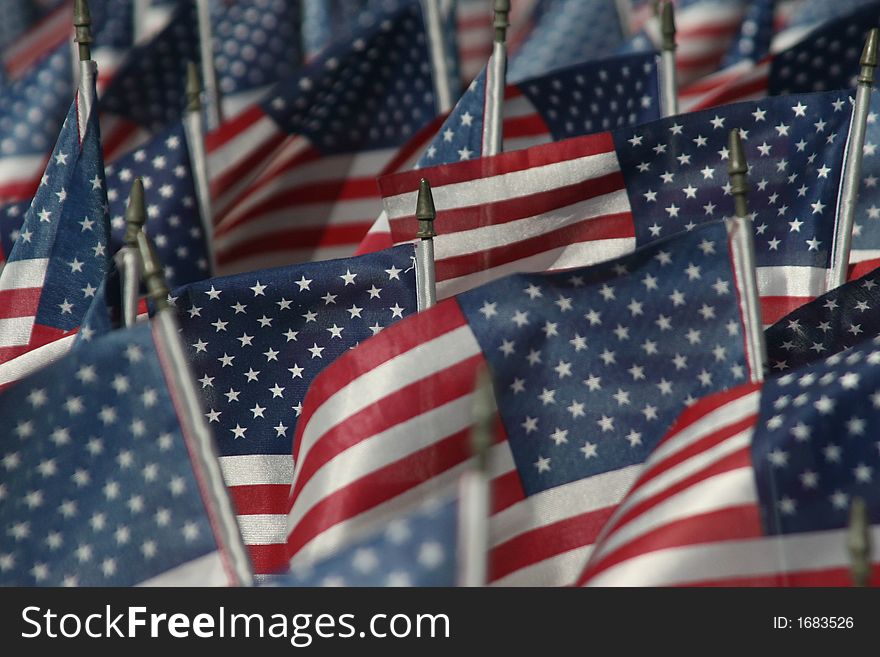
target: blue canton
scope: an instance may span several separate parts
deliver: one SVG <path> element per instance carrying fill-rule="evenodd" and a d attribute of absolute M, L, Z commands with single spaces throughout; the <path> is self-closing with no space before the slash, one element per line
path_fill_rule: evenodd
<path fill-rule="evenodd" d="M 544 74 L 553 69 L 611 55 L 621 46 L 624 40 L 623 29 L 615 0 L 540 0 L 534 14 L 535 24 L 525 41 L 510 59 L 508 70 L 508 81 L 515 83 L 528 78 Z"/>
<path fill-rule="evenodd" d="M 793 15 L 787 27 L 816 25 L 845 16 L 863 9 L 866 5 L 873 4 L 872 0 L 838 0 L 831 2 L 824 0 L 803 0 L 799 5 Z"/>
<path fill-rule="evenodd" d="M 880 468 L 880 368 L 880 347 L 876 344 L 867 344 L 860 348 L 834 355 L 799 371 L 766 382 L 761 396 L 761 407 L 752 444 L 752 458 L 765 529 L 771 535 L 845 528 L 848 524 L 852 498 L 859 495 L 866 501 L 872 523 L 880 523 L 880 489 L 875 483 Z"/>
<path fill-rule="evenodd" d="M 86 133 L 80 146 L 77 125 L 77 100 L 72 104 L 36 194 L 26 214 L 21 230 L 9 256 L 8 262 L 47 258 L 49 262 L 36 317 L 36 324 L 66 331 L 78 327 L 108 268 L 108 225 L 103 163 L 96 112 L 89 117 Z"/>
<path fill-rule="evenodd" d="M 154 136 L 142 147 L 116 160 L 106 168 L 112 235 L 112 252 L 122 247 L 125 230 L 125 212 L 131 187 L 135 178 L 141 177 L 144 183 L 147 218 L 146 227 L 155 244 L 160 259 L 164 266 L 168 284 L 172 288 L 207 278 L 210 274 L 207 245 L 200 217 L 185 130 L 181 122 L 175 122 L 169 128 Z"/>
<path fill-rule="evenodd" d="M 733 215 L 733 198 L 727 172 L 729 130 L 740 128 L 749 165 L 749 208 L 755 229 L 756 262 L 758 266 L 791 265 L 825 267 L 829 265 L 840 174 L 852 106 L 844 91 L 784 97 L 772 97 L 760 101 L 735 104 L 657 121 L 634 128 L 614 131 L 614 139 L 636 223 L 637 242 L 641 245 L 659 237 L 693 229 L 700 222 Z"/>
<path fill-rule="evenodd" d="M 0 585 L 125 586 L 135 584 L 217 549 L 148 326 L 144 325 L 131 330 L 114 332 L 16 384 L 0 396 L 0 411 L 6 427 L 0 460 L 3 475 L 0 487 Z"/>
<path fill-rule="evenodd" d="M 771 372 L 777 373 L 800 367 L 857 345 L 880 334 L 880 273 L 876 270 L 859 279 L 846 283 L 792 312 L 765 331 L 769 367 Z"/>
<path fill-rule="evenodd" d="M 457 297 L 492 369 L 497 401 L 526 495 L 576 480 L 642 462 L 678 414 L 695 399 L 745 381 L 747 372 L 733 271 L 727 253 L 728 234 L 723 222 L 713 222 L 673 239 L 640 249 L 632 255 L 592 267 L 553 275 L 525 274 L 510 276 Z"/>
<path fill-rule="evenodd" d="M 315 56 L 341 32 L 346 32 L 351 30 L 364 6 L 364 0 L 302 0 L 302 37 L 305 50 L 308 57 Z"/>
<path fill-rule="evenodd" d="M 721 68 L 725 68 L 741 61 L 758 61 L 769 54 L 772 40 L 774 35 L 776 0 L 751 0 L 746 12 L 738 35 L 732 44 L 722 63 Z"/>
<path fill-rule="evenodd" d="M 207 416 L 222 456 L 249 454 L 290 454 L 295 425 L 306 391 L 315 376 L 341 354 L 384 327 L 416 311 L 414 252 L 412 244 L 364 256 L 311 263 L 212 279 L 180 288 L 173 293 L 190 358 L 208 410 Z"/>
<path fill-rule="evenodd" d="M 880 184 L 880 151 L 880 123 L 877 118 L 880 114 L 880 91 L 874 90 L 871 94 L 871 102 L 863 153 L 860 184 L 853 231 L 853 250 L 868 252 L 864 254 L 872 259 L 880 255 Z"/>
<path fill-rule="evenodd" d="M 471 83 L 458 101 L 435 137 L 417 162 L 416 169 L 441 164 L 451 163 L 481 157 L 485 100 L 486 69 L 484 68 L 481 72 Z"/>
<path fill-rule="evenodd" d="M 435 115 L 435 99 L 429 48 L 419 3 L 409 3 L 390 14 L 367 12 L 361 14 L 361 22 L 369 26 L 356 33 L 352 40 L 337 41 L 292 78 L 276 86 L 262 107 L 287 133 L 305 135 L 323 154 L 342 153 L 398 146 L 409 138 Z"/>
<path fill-rule="evenodd" d="M 0 207 L 0 268 L 2 268 L 2 263 L 11 251 L 12 247 L 20 232 L 26 211 L 30 205 L 30 200 L 8 204 Z"/>
<path fill-rule="evenodd" d="M 337 586 L 386 587 L 418 586 L 425 587 L 451 587 L 457 584 L 456 552 L 458 509 L 458 501 L 454 500 L 434 500 L 416 510 L 395 518 L 381 532 L 369 536 L 327 558 L 309 566 L 295 568 L 290 574 L 271 578 L 270 583 L 276 586 L 321 587 Z"/>

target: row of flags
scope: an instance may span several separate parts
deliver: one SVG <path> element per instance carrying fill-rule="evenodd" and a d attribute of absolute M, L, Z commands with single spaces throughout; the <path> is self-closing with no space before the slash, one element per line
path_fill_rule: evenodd
<path fill-rule="evenodd" d="M 847 582 L 846 534 L 856 498 L 867 505 L 868 525 L 880 512 L 871 484 L 880 456 L 873 442 L 876 287 L 875 113 L 869 114 L 865 145 L 852 145 L 860 43 L 880 20 L 880 4 L 693 0 L 676 1 L 681 114 L 664 116 L 659 24 L 649 3 L 533 1 L 512 4 L 507 85 L 496 86 L 484 61 L 492 50 L 490 7 L 437 2 L 438 24 L 420 0 L 313 3 L 257 0 L 207 2 L 212 48 L 200 48 L 200 3 L 157 2 L 151 28 L 136 36 L 132 2 L 92 2 L 92 58 L 98 62 L 97 85 L 75 77 L 68 2 L 36 4 L 9 49 L 67 19 L 57 43 L 45 37 L 44 57 L 19 65 L 11 49 L 0 86 L 0 323 L 0 400 L 8 431 L 0 450 L 0 582 L 25 585 L 166 583 L 306 585 L 450 585 L 461 582 L 469 493 L 456 483 L 474 468 L 473 433 L 483 371 L 495 396 L 491 443 L 481 456 L 491 501 L 487 518 L 486 583 L 498 585 L 838 584 Z M 831 289 L 847 151 L 863 148 L 850 283 Z M 740 136 L 748 166 L 748 212 L 736 209 L 730 132 Z M 222 122 L 204 131 L 211 96 L 191 87 L 197 66 L 214 72 Z M 484 136 L 494 97 L 503 98 L 503 153 L 486 152 Z M 431 281 L 425 281 L 424 238 L 416 241 L 426 189 L 432 197 Z M 139 221 L 143 285 L 123 264 Z M 752 265 L 743 262 L 736 214 L 750 229 Z M 141 297 L 136 323 L 124 319 L 125 294 Z M 755 332 L 766 342 L 766 373 L 753 360 Z M 438 304 L 431 308 L 420 290 L 435 283 Z M 128 194 L 136 180 L 144 188 L 143 206 Z M 764 326 L 748 310 L 756 294 Z"/>

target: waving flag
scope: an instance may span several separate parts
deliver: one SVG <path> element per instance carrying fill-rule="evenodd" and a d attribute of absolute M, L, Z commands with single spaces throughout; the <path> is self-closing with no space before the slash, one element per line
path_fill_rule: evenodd
<path fill-rule="evenodd" d="M 873 90 L 871 94 L 865 141 L 863 148 L 863 155 L 853 231 L 853 241 L 850 256 L 850 279 L 857 278 L 880 266 L 880 186 L 880 154 L 877 150 L 880 145 L 880 125 L 877 120 L 880 112 L 880 92 Z"/>
<path fill-rule="evenodd" d="M 54 349 L 68 343 L 80 325 L 92 297 L 104 278 L 109 261 L 107 204 L 99 134 L 95 112 L 88 117 L 85 134 L 79 135 L 77 119 L 80 108 L 80 94 L 76 93 L 40 186 L 27 212 L 21 229 L 0 277 L 0 386 L 21 376 L 15 360 L 41 347 L 57 343 Z"/>
<path fill-rule="evenodd" d="M 352 586 L 393 587 L 412 586 L 451 587 L 458 583 L 457 572 L 458 500 L 445 498 L 432 500 L 390 521 L 384 529 L 362 539 L 317 563 L 294 569 L 290 574 L 271 578 L 268 583 L 275 586 L 290 586 L 305 587 Z"/>
<path fill-rule="evenodd" d="M 365 528 L 385 521 L 400 508 L 455 480 L 467 462 L 475 372 L 489 364 L 503 427 L 488 457 L 493 489 L 490 579 L 497 583 L 559 585 L 573 582 L 605 517 L 635 477 L 642 459 L 680 409 L 703 392 L 725 388 L 747 377 L 740 315 L 734 304 L 737 282 L 727 255 L 727 231 L 719 221 L 596 267 L 555 274 L 517 274 L 468 292 L 395 325 L 342 356 L 315 379 L 304 402 L 294 444 L 294 476 L 290 499 L 288 546 L 294 567 L 340 547 Z"/>
<path fill-rule="evenodd" d="M 769 98 L 756 103 L 743 103 L 481 159 L 384 177 L 380 182 L 395 244 L 407 242 L 415 236 L 415 191 L 422 176 L 430 181 L 437 210 L 435 253 L 438 296 L 442 299 L 513 271 L 543 271 L 586 265 L 624 254 L 659 237 L 693 229 L 698 223 L 734 214 L 727 173 L 727 132 L 737 126 L 745 137 L 746 157 L 751 166 L 749 203 L 754 225 L 759 286 L 765 322 L 769 324 L 825 291 L 844 147 L 851 111 L 844 92 L 818 94 Z"/>
<path fill-rule="evenodd" d="M 285 545 L 284 516 L 292 473 L 291 446 L 304 396 L 314 377 L 335 359 L 384 327 L 416 311 L 414 251 L 410 245 L 367 256 L 260 271 L 191 284 L 173 293 L 190 359 L 205 402 L 208 421 L 215 435 L 223 472 L 236 505 L 245 542 L 249 545 L 257 573 L 273 572 Z"/>
<path fill-rule="evenodd" d="M 580 581 L 588 585 L 845 586 L 851 584 L 847 535 L 851 500 L 858 495 L 868 504 L 870 541 L 880 540 L 880 498 L 872 477 L 880 464 L 877 436 L 880 351 L 873 344 L 766 382 L 761 392 L 751 385 L 703 400 L 686 412 L 647 460 L 643 472 L 605 528 Z M 874 555 L 872 582 L 880 582 L 880 571 Z"/>
<path fill-rule="evenodd" d="M 20 233 L 25 214 L 30 205 L 30 200 L 8 204 L 0 207 L 0 271 L 1 271 L 7 257 Z"/>
<path fill-rule="evenodd" d="M 782 51 L 775 52 L 755 62 L 743 60 L 716 74 L 682 89 L 680 93 L 682 109 L 691 111 L 749 99 L 755 99 L 767 96 L 849 88 L 855 86 L 863 44 L 869 30 L 880 25 L 880 3 L 875 2 L 829 23 L 822 25 Z"/>
<path fill-rule="evenodd" d="M 787 315 L 765 331 L 769 367 L 774 374 L 797 368 L 858 345 L 880 334 L 880 272 L 874 271 L 857 280 L 851 281 L 831 291 Z"/>
<path fill-rule="evenodd" d="M 616 127 L 637 125 L 660 117 L 659 78 L 656 53 L 639 53 L 590 62 L 555 70 L 548 74 L 506 87 L 503 114 L 504 152 L 508 152 L 539 144 Z M 485 97 L 485 70 L 471 85 L 439 128 L 422 132 L 402 148 L 397 160 L 387 168 L 404 172 L 412 161 L 412 154 L 419 154 L 414 167 L 421 168 L 482 157 L 482 132 Z M 382 212 L 357 250 L 361 253 L 387 248 L 393 244 L 387 213 Z"/>
<path fill-rule="evenodd" d="M 6 424 L 0 466 L 4 473 L 4 502 L 0 510 L 0 584 L 22 586 L 222 585 L 239 583 L 229 566 L 223 541 L 214 536 L 223 507 L 216 498 L 226 492 L 208 487 L 198 459 L 193 458 L 194 444 L 175 412 L 175 401 L 166 381 L 168 364 L 159 356 L 148 324 L 133 329 L 115 332 L 76 351 L 0 394 L 0 411 Z"/>
<path fill-rule="evenodd" d="M 375 178 L 394 158 L 400 146 L 436 115 L 429 43 L 419 2 L 406 2 L 390 13 L 369 12 L 360 16 L 366 26 L 349 39 L 337 41 L 292 78 L 278 85 L 267 101 L 244 112 L 211 135 L 207 144 L 216 219 L 215 246 L 221 272 L 245 271 L 266 266 L 351 255 L 381 209 Z"/>

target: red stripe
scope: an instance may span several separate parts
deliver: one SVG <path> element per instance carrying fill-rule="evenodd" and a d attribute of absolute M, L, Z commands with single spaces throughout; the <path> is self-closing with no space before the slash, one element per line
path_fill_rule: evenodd
<path fill-rule="evenodd" d="M 492 508 L 491 513 L 495 514 L 525 499 L 525 494 L 518 471 L 514 469 L 497 477 L 492 480 Z"/>
<path fill-rule="evenodd" d="M 101 139 L 102 145 L 102 152 L 107 160 L 112 160 L 119 154 L 118 151 L 123 150 L 133 135 L 137 133 L 140 129 L 139 125 L 120 116 L 114 115 L 112 130 L 106 130 Z"/>
<path fill-rule="evenodd" d="M 769 77 L 765 76 L 760 78 L 746 81 L 736 82 L 729 86 L 725 86 L 711 96 L 700 101 L 691 111 L 695 111 L 730 103 L 737 102 L 758 94 L 766 95 L 769 90 Z"/>
<path fill-rule="evenodd" d="M 223 123 L 214 131 L 205 135 L 205 144 L 206 152 L 210 154 L 238 136 L 252 125 L 267 115 L 259 105 L 255 104 L 231 119 Z"/>
<path fill-rule="evenodd" d="M 604 524 L 616 507 L 613 506 L 568 517 L 562 520 L 522 533 L 507 541 L 492 548 L 490 555 L 490 569 L 489 580 L 494 581 L 516 571 L 569 551 L 592 544 Z"/>
<path fill-rule="evenodd" d="M 739 26 L 741 21 L 737 20 L 723 23 L 710 24 L 701 22 L 696 25 L 681 27 L 677 30 L 677 37 L 681 39 L 690 39 L 704 37 L 721 37 L 733 35 Z M 724 46 L 726 50 L 726 44 Z"/>
<path fill-rule="evenodd" d="M 11 319 L 27 317 L 34 318 L 39 307 L 42 290 L 42 286 L 33 288 L 24 288 L 4 290 L 0 290 L 0 319 Z"/>
<path fill-rule="evenodd" d="M 71 7 L 66 4 L 59 7 L 20 36 L 3 57 L 5 67 L 10 77 L 16 78 L 25 73 L 32 65 L 66 40 L 71 34 Z M 51 30 L 45 29 L 52 26 Z M 11 51 L 12 56 L 8 56 Z"/>
<path fill-rule="evenodd" d="M 614 533 L 639 516 L 646 514 L 660 504 L 680 493 L 710 478 L 735 470 L 749 467 L 751 463 L 750 447 L 745 447 L 738 450 L 714 462 L 692 474 L 663 488 L 657 493 L 628 508 L 614 523 L 607 531 L 609 536 L 614 536 Z M 628 494 L 632 494 L 646 482 L 640 481 Z"/>
<path fill-rule="evenodd" d="M 392 238 L 390 232 L 381 231 L 369 231 L 368 231 L 354 253 L 354 255 L 360 255 L 377 252 L 395 246 Z"/>
<path fill-rule="evenodd" d="M 547 124 L 537 112 L 533 114 L 514 117 L 504 119 L 503 126 L 504 139 L 509 139 L 531 137 L 545 135 L 550 136 L 550 130 Z"/>
<path fill-rule="evenodd" d="M 804 305 L 812 301 L 816 297 L 782 297 L 766 296 L 761 298 L 762 320 L 765 325 L 774 324 L 791 312 Z"/>
<path fill-rule="evenodd" d="M 589 566 L 579 580 L 580 584 L 588 582 L 590 578 L 617 564 L 636 557 L 653 552 L 692 545 L 757 538 L 762 536 L 760 512 L 757 505 L 751 504 L 731 507 L 707 513 L 690 516 L 664 525 L 643 535 L 611 553 L 607 558 Z"/>
<path fill-rule="evenodd" d="M 332 225 L 298 228 L 293 221 L 286 224 L 279 221 L 275 232 L 238 242 L 226 247 L 218 247 L 217 252 L 218 264 L 228 265 L 250 256 L 259 255 L 267 256 L 274 253 L 295 252 L 301 255 L 297 259 L 301 261 L 309 261 L 309 256 L 302 253 L 311 250 L 313 252 L 323 248 L 339 246 L 349 246 L 353 248 L 360 243 L 372 225 L 371 221 L 367 221 L 336 226 Z"/>
<path fill-rule="evenodd" d="M 421 178 L 428 178 L 434 187 L 511 173 L 574 159 L 615 152 L 613 140 L 610 132 L 602 132 L 537 146 L 530 148 L 472 160 L 422 169 L 379 178 L 379 185 L 384 197 L 394 196 L 417 189 Z"/>
<path fill-rule="evenodd" d="M 397 390 L 348 417 L 321 435 L 305 456 L 298 469 L 290 497 L 295 500 L 303 488 L 318 470 L 334 458 L 356 445 L 389 429 L 472 393 L 477 371 L 486 364 L 482 354 L 478 354 L 434 374 L 427 379 L 417 381 Z M 394 450 L 394 446 L 388 445 L 388 451 Z"/>
<path fill-rule="evenodd" d="M 288 536 L 288 553 L 290 557 L 296 555 L 303 546 L 320 534 L 335 525 L 365 512 L 433 478 L 462 463 L 471 457 L 469 428 L 426 447 L 404 458 L 373 471 L 354 482 L 342 488 L 335 489 L 307 511 Z"/>
<path fill-rule="evenodd" d="M 850 264 L 848 277 L 848 281 L 855 280 L 872 272 L 875 268 L 880 267 L 880 259 L 873 259 L 851 264 Z"/>
<path fill-rule="evenodd" d="M 449 300 L 389 327 L 369 339 L 370 348 L 352 350 L 341 356 L 329 366 L 312 382 L 300 417 L 297 423 L 297 433 L 293 455 L 296 460 L 303 430 L 308 424 L 314 412 L 333 395 L 367 372 L 414 348 L 468 323 L 457 302 Z"/>
<path fill-rule="evenodd" d="M 260 574 L 272 574 L 285 572 L 288 570 L 287 555 L 287 545 L 283 544 L 253 545 L 247 546 L 255 573 Z"/>
<path fill-rule="evenodd" d="M 761 383 L 746 383 L 726 391 L 720 392 L 703 398 L 693 405 L 687 408 L 681 413 L 672 426 L 661 440 L 659 444 L 665 443 L 690 426 L 716 410 L 761 388 Z"/>
<path fill-rule="evenodd" d="M 227 486 L 237 514 L 242 515 L 273 514 L 278 515 L 286 514 L 290 484 L 256 484 L 252 485 Z"/>
<path fill-rule="evenodd" d="M 28 200 L 32 198 L 35 194 L 42 176 L 42 172 L 45 168 L 45 162 L 39 173 L 36 173 L 33 178 L 26 180 L 21 179 L 9 181 L 0 182 L 0 202 L 7 203 Z"/>
<path fill-rule="evenodd" d="M 851 571 L 847 566 L 821 569 L 805 569 L 790 573 L 775 573 L 763 575 L 755 575 L 689 582 L 684 586 L 714 587 L 727 586 L 774 587 L 848 587 L 853 586 Z M 880 586 L 880 564 L 873 564 L 869 586 Z"/>
<path fill-rule="evenodd" d="M 538 192 L 525 196 L 437 211 L 436 224 L 441 235 L 470 230 L 481 227 L 502 225 L 534 216 L 540 222 L 540 215 L 626 189 L 622 172 L 617 171 L 587 181 L 583 181 Z M 414 215 L 396 218 L 389 221 L 394 242 L 401 243 L 411 240 L 418 230 L 418 223 Z M 634 236 L 634 227 L 631 231 L 627 236 Z"/>
<path fill-rule="evenodd" d="M 523 241 L 439 260 L 435 264 L 436 277 L 438 281 L 444 281 L 507 264 L 554 249 L 580 243 L 610 239 L 634 237 L 632 216 L 629 212 L 590 219 L 541 234 Z"/>

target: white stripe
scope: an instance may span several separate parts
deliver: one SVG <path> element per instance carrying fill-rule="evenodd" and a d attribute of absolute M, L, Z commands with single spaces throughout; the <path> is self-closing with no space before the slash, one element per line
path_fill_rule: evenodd
<path fill-rule="evenodd" d="M 75 343 L 76 335 L 69 335 L 41 346 L 10 360 L 0 364 L 0 387 L 19 380 L 44 367 L 56 361 L 67 353 Z"/>
<path fill-rule="evenodd" d="M 850 256 L 850 264 L 852 264 L 880 258 L 880 250 L 866 249 L 852 249 Z"/>
<path fill-rule="evenodd" d="M 584 546 L 547 558 L 511 573 L 497 580 L 491 582 L 491 586 L 512 587 L 520 586 L 543 587 L 561 587 L 573 585 L 582 571 L 590 556 L 593 546 Z"/>
<path fill-rule="evenodd" d="M 0 318 L 0 347 L 10 347 L 26 345 L 29 343 L 35 321 L 35 316 L 11 318 L 6 319 Z"/>
<path fill-rule="evenodd" d="M 45 166 L 46 156 L 42 155 L 36 156 L 12 156 L 0 157 L 0 182 L 4 185 L 8 185 L 20 182 L 26 183 L 40 176 L 43 171 Z"/>
<path fill-rule="evenodd" d="M 613 471 L 595 475 L 552 488 L 530 496 L 495 515 L 493 521 L 491 545 L 495 547 L 527 532 L 564 520 L 573 516 L 603 509 L 618 503 L 628 491 L 642 469 L 642 465 L 633 465 Z"/>
<path fill-rule="evenodd" d="M 673 522 L 700 514 L 722 510 L 731 507 L 757 503 L 758 495 L 751 466 L 720 473 L 701 481 L 670 497 L 611 533 L 606 541 L 599 546 L 591 559 L 596 560 L 609 555 L 626 544 L 643 536 L 651 531 Z"/>
<path fill-rule="evenodd" d="M 516 272 L 532 272 L 553 271 L 586 266 L 631 253 L 635 250 L 636 238 L 617 238 L 619 239 L 592 240 L 550 250 L 506 264 L 455 278 L 437 281 L 437 296 L 442 300 L 471 289 L 479 285 Z"/>
<path fill-rule="evenodd" d="M 220 466 L 226 485 L 230 487 L 248 485 L 281 484 L 291 484 L 294 469 L 291 454 L 276 455 L 254 454 L 252 455 L 226 456 L 219 457 Z"/>
<path fill-rule="evenodd" d="M 505 101 L 503 109 L 503 115 L 505 119 L 520 118 L 526 116 L 531 116 L 538 113 L 535 107 L 526 95 L 522 94 Z"/>
<path fill-rule="evenodd" d="M 236 516 L 245 545 L 274 545 L 286 543 L 287 531 L 286 516 L 282 514 L 253 514 L 251 515 L 240 515 Z"/>
<path fill-rule="evenodd" d="M 0 291 L 18 289 L 39 288 L 43 285 L 49 262 L 48 257 L 38 259 L 30 259 L 7 262 L 0 277 Z"/>
<path fill-rule="evenodd" d="M 297 476 L 312 447 L 322 436 L 333 428 L 345 422 L 353 415 L 384 398 L 392 392 L 433 375 L 482 352 L 469 325 L 464 325 L 417 346 L 373 368 L 338 390 L 318 408 L 310 418 L 301 436 L 296 471 Z M 439 362 L 438 353 L 446 360 Z"/>
<path fill-rule="evenodd" d="M 234 252 L 228 256 L 224 252 L 224 262 L 218 265 L 216 275 L 221 276 L 250 272 L 260 269 L 283 266 L 310 261 L 313 262 L 334 259 L 345 258 L 353 255 L 356 248 L 355 244 L 332 247 L 319 247 L 312 249 L 289 249 L 281 251 L 260 253 L 236 258 Z"/>
<path fill-rule="evenodd" d="M 234 118 L 253 105 L 261 101 L 267 96 L 267 92 L 272 89 L 272 85 L 268 85 L 256 89 L 240 92 L 230 95 L 224 95 L 221 100 L 224 120 L 227 121 Z"/>
<path fill-rule="evenodd" d="M 641 555 L 615 565 L 587 581 L 588 586 L 653 586 L 694 583 L 706 580 L 791 573 L 832 568 L 847 568 L 851 562 L 847 549 L 847 529 L 823 531 L 696 545 L 660 550 Z M 880 526 L 871 526 L 871 542 L 876 545 L 880 540 Z"/>
<path fill-rule="evenodd" d="M 259 118 L 228 140 L 208 152 L 208 164 L 212 177 L 220 177 L 229 169 L 235 166 L 243 156 L 252 152 L 256 146 L 269 142 L 280 141 L 279 131 L 276 123 L 267 115 L 263 114 Z"/>
<path fill-rule="evenodd" d="M 434 444 L 443 439 L 468 429 L 472 422 L 473 394 L 467 394 L 358 442 L 353 446 L 337 454 L 314 473 L 297 494 L 288 517 L 288 527 L 293 529 L 311 509 L 323 499 L 328 491 L 335 492 L 343 491 L 346 487 L 357 484 L 358 480 Z"/>
<path fill-rule="evenodd" d="M 514 138 L 506 138 L 504 141 L 504 148 L 506 152 L 516 151 L 552 142 L 553 140 L 552 135 L 548 132 L 534 134 L 530 136 Z"/>
<path fill-rule="evenodd" d="M 190 587 L 213 586 L 227 586 L 231 585 L 230 579 L 225 571 L 221 555 L 217 550 L 168 570 L 161 574 L 138 584 L 143 587 Z"/>
<path fill-rule="evenodd" d="M 581 183 L 601 176 L 620 171 L 616 152 L 612 151 L 543 165 L 486 178 L 477 178 L 457 183 L 434 186 L 432 190 L 436 207 L 440 210 L 481 205 L 523 197 L 565 186 Z M 412 216 L 416 201 L 417 190 L 385 198 L 385 207 L 390 219 Z"/>
<path fill-rule="evenodd" d="M 826 280 L 827 270 L 820 267 L 792 266 L 779 266 L 775 267 L 757 267 L 756 272 L 760 297 L 775 296 L 804 297 L 818 297 L 826 291 Z"/>

